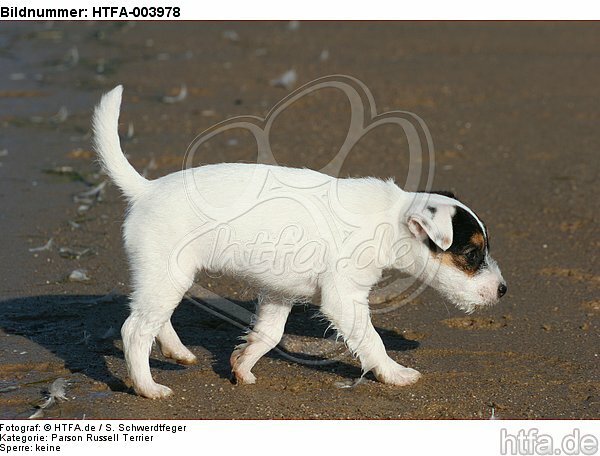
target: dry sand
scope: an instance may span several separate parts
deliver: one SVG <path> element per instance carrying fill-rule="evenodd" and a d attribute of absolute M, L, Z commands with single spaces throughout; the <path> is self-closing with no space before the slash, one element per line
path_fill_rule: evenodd
<path fill-rule="evenodd" d="M 46 411 L 46 417 L 91 418 L 489 418 L 493 409 L 499 418 L 598 418 L 600 414 L 598 211 L 600 25 L 595 23 L 301 23 L 299 30 L 289 31 L 284 23 L 39 23 L 4 24 L 0 36 L 0 149 L 8 152 L 0 157 L 0 418 L 26 418 L 56 377 L 69 380 L 68 400 Z M 122 133 L 132 121 L 135 136 L 123 144 L 133 164 L 154 178 L 180 168 L 186 147 L 198 133 L 216 122 L 240 114 L 263 115 L 289 91 L 270 85 L 270 81 L 294 67 L 300 84 L 333 73 L 353 75 L 370 87 L 380 110 L 401 109 L 415 112 L 427 122 L 436 146 L 435 189 L 451 189 L 477 210 L 490 229 L 492 250 L 508 282 L 510 291 L 498 306 L 467 317 L 429 289 L 410 304 L 373 316 L 392 358 L 425 374 L 415 386 L 400 388 L 377 384 L 372 376 L 352 389 L 338 386 L 360 376 L 359 364 L 347 354 L 331 363 L 313 365 L 295 362 L 274 352 L 256 365 L 257 385 L 236 387 L 229 381 L 228 356 L 242 331 L 185 301 L 174 314 L 174 325 L 200 361 L 197 366 L 181 367 L 153 352 L 151 365 L 156 380 L 174 388 L 174 397 L 155 402 L 132 395 L 126 378 L 119 329 L 127 313 L 128 271 L 119 234 L 125 206 L 115 187 L 109 185 L 103 200 L 85 211 L 72 197 L 103 180 L 90 153 L 89 128 L 91 111 L 101 93 L 121 82 L 125 87 Z M 329 160 L 345 136 L 347 104 L 339 93 L 324 93 L 297 104 L 275 124 L 272 140 L 276 158 L 282 164 L 320 168 Z M 405 182 L 407 152 L 399 131 L 385 127 L 364 138 L 343 166 L 342 175 L 390 177 Z M 341 349 L 322 339 L 325 326 L 313 317 L 315 308 L 299 306 L 288 324 L 284 347 L 298 354 Z M 200 158 L 206 163 L 255 160 L 255 150 L 242 134 L 216 139 Z M 203 277 L 200 283 L 252 309 L 253 293 L 236 281 Z M 185 82 L 189 96 L 179 103 L 165 104 L 160 97 L 176 94 Z M 90 280 L 76 283 L 66 279 L 74 269 L 85 269 Z M 50 251 L 29 252 L 53 238 Z M 44 171 L 66 166 L 73 170 L 59 175 Z"/>

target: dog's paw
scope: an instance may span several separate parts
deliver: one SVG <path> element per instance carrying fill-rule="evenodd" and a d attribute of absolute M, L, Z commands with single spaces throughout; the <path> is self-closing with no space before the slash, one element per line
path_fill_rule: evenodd
<path fill-rule="evenodd" d="M 198 363 L 197 357 L 190 351 L 186 349 L 185 353 L 182 351 L 176 353 L 165 350 L 161 351 L 164 357 L 175 360 L 178 364 L 185 365 L 193 365 Z"/>
<path fill-rule="evenodd" d="M 159 399 L 167 397 L 173 394 L 173 391 L 169 387 L 155 383 L 148 386 L 134 388 L 137 394 L 144 397 L 152 399 Z"/>
<path fill-rule="evenodd" d="M 230 362 L 232 373 L 235 378 L 236 384 L 252 384 L 256 383 L 256 378 L 249 368 L 244 365 L 244 355 L 245 349 L 250 345 L 247 343 L 243 343 L 235 348 L 230 358 Z"/>
<path fill-rule="evenodd" d="M 194 365 L 198 363 L 198 358 L 194 355 L 187 357 L 174 357 L 175 361 L 179 364 L 184 365 Z"/>
<path fill-rule="evenodd" d="M 233 372 L 236 382 L 236 384 L 255 384 L 256 382 L 256 376 L 250 371 L 246 371 L 238 369 L 234 369 Z"/>
<path fill-rule="evenodd" d="M 240 362 L 240 358 L 243 354 L 245 349 L 248 345 L 247 343 L 243 343 L 237 346 L 236 346 L 230 357 L 230 365 L 233 371 L 239 363 Z"/>
<path fill-rule="evenodd" d="M 380 369 L 375 369 L 374 373 L 377 379 L 383 383 L 398 386 L 406 386 L 417 382 L 421 376 L 421 373 L 414 369 L 405 367 L 393 362 Z"/>

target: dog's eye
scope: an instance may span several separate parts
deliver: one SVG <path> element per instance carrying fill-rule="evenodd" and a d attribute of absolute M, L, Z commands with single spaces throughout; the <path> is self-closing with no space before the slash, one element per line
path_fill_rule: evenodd
<path fill-rule="evenodd" d="M 474 265 L 478 264 L 480 257 L 480 252 L 477 250 L 471 250 L 467 252 L 466 251 L 465 256 L 469 264 Z"/>

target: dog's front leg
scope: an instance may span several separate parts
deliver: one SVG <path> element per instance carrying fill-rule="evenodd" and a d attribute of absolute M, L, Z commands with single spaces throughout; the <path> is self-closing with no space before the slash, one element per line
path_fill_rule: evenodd
<path fill-rule="evenodd" d="M 378 380 L 384 383 L 403 386 L 414 383 L 419 379 L 421 374 L 416 370 L 402 366 L 394 361 L 387 354 L 383 342 L 371 322 L 368 304 L 368 296 L 369 290 L 357 286 L 345 278 L 335 277 L 328 280 L 322 287 L 322 294 L 321 311 L 330 321 L 344 339 L 350 350 L 359 357 L 364 372 L 373 371 Z"/>

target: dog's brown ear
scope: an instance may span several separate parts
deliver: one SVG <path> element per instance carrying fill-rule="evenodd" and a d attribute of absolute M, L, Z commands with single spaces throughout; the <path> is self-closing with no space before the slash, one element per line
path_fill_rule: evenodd
<path fill-rule="evenodd" d="M 426 204 L 418 209 L 410 212 L 407 218 L 407 225 L 411 233 L 418 239 L 422 241 L 428 238 L 441 249 L 445 251 L 452 245 L 453 237 L 452 218 L 455 212 L 455 206 L 444 204 Z"/>

